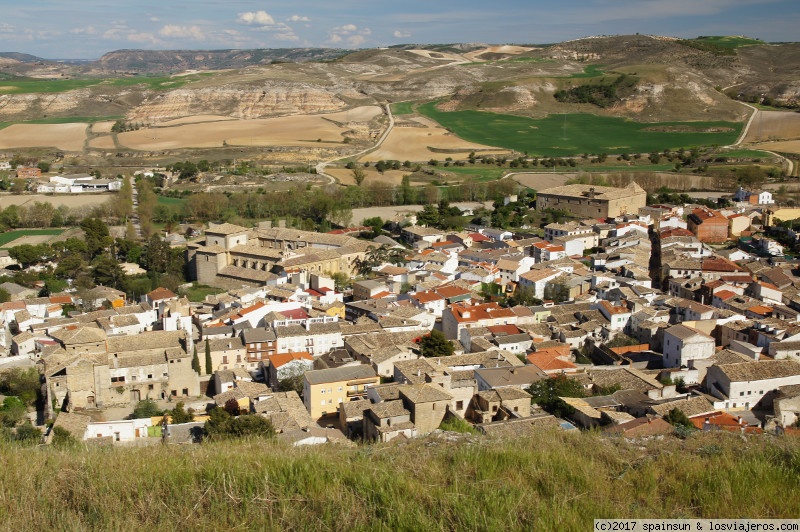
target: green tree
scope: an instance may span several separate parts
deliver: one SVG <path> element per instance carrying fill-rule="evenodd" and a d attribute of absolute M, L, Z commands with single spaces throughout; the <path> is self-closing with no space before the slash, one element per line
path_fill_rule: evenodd
<path fill-rule="evenodd" d="M 362 169 L 364 168 L 354 167 L 351 171 L 355 182 L 357 186 L 361 186 L 365 179 L 367 173 Z"/>
<path fill-rule="evenodd" d="M 213 372 L 211 353 L 210 345 L 208 339 L 206 339 L 205 346 L 205 364 L 206 374 L 211 375 Z"/>
<path fill-rule="evenodd" d="M 431 357 L 450 356 L 454 354 L 454 346 L 445 336 L 443 332 L 433 329 L 431 333 L 422 337 L 419 342 L 421 353 L 423 357 Z"/>
<path fill-rule="evenodd" d="M 270 438 L 274 437 L 275 431 L 273 426 L 269 419 L 258 414 L 246 414 L 235 417 L 231 416 L 224 408 L 214 408 L 210 413 L 210 417 L 204 426 L 204 433 L 210 439 L 225 439 L 229 438 L 254 437 Z"/>
<path fill-rule="evenodd" d="M 11 296 L 9 292 L 5 289 L 4 288 L 0 288 L 0 303 L 4 303 L 9 301 L 11 300 Z"/>
<path fill-rule="evenodd" d="M 175 407 L 171 410 L 166 413 L 170 415 L 173 424 L 180 424 L 192 422 L 194 419 L 194 415 L 192 409 L 186 410 L 183 402 L 178 402 Z"/>
<path fill-rule="evenodd" d="M 196 347 L 195 345 L 193 352 L 192 365 L 192 369 L 199 374 L 201 374 L 201 369 L 199 360 Z"/>
<path fill-rule="evenodd" d="M 0 422 L 3 426 L 10 427 L 16 426 L 22 419 L 24 417 L 27 410 L 25 404 L 17 397 L 12 396 L 4 398 L 2 405 L 0 408 Z"/>
<path fill-rule="evenodd" d="M 541 380 L 533 383 L 527 390 L 532 395 L 532 403 L 536 404 L 549 413 L 557 417 L 565 417 L 575 412 L 574 408 L 562 400 L 561 397 L 584 397 L 587 395 L 585 390 L 580 382 L 572 378 L 567 377 L 563 375 Z"/>
<path fill-rule="evenodd" d="M 34 444 L 41 442 L 42 435 L 42 431 L 34 426 L 29 422 L 28 422 L 16 428 L 16 440 L 23 443 Z"/>
<path fill-rule="evenodd" d="M 53 427 L 53 437 L 51 442 L 53 446 L 58 447 L 65 447 L 72 446 L 78 443 L 78 442 L 72 435 L 69 431 L 64 428 L 60 426 Z"/>
<path fill-rule="evenodd" d="M 79 225 L 84 232 L 87 249 L 90 258 L 92 259 L 101 253 L 111 245 L 113 241 L 109 234 L 108 226 L 99 218 L 87 218 Z"/>
<path fill-rule="evenodd" d="M 687 429 L 694 429 L 695 427 L 683 411 L 678 408 L 672 408 L 663 419 L 668 422 L 672 425 L 676 427 L 683 427 Z"/>
<path fill-rule="evenodd" d="M 163 411 L 158 406 L 156 402 L 151 399 L 146 399 L 138 402 L 131 415 L 131 419 L 138 419 L 155 417 L 163 414 Z"/>
<path fill-rule="evenodd" d="M 41 392 L 41 384 L 40 375 L 37 369 L 33 368 L 14 368 L 0 376 L 0 393 L 7 395 L 18 397 L 25 405 L 30 406 L 35 404 Z"/>
<path fill-rule="evenodd" d="M 93 263 L 92 276 L 96 283 L 118 289 L 122 289 L 126 276 L 119 263 L 115 258 L 104 255 L 96 258 Z"/>

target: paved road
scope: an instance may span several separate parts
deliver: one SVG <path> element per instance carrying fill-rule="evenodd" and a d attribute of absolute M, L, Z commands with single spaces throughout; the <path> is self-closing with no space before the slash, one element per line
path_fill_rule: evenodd
<path fill-rule="evenodd" d="M 336 180 L 335 177 L 325 173 L 326 166 L 340 160 L 358 157 L 376 149 L 380 147 L 394 127 L 394 119 L 391 110 L 391 106 L 387 103 L 382 106 L 388 118 L 388 127 L 382 134 L 374 145 L 356 153 L 326 161 L 319 162 L 316 166 L 316 173 L 329 179 L 329 184 L 335 184 Z"/>

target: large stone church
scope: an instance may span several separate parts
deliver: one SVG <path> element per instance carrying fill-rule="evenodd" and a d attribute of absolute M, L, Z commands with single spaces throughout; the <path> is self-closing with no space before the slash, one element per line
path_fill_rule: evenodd
<path fill-rule="evenodd" d="M 260 286 L 268 284 L 281 276 L 305 271 L 310 273 L 331 275 L 340 272 L 350 275 L 354 274 L 355 259 L 363 258 L 368 248 L 374 244 L 351 237 L 284 228 L 261 228 L 251 229 L 227 223 L 211 225 L 205 232 L 205 238 L 188 244 L 187 257 L 192 279 L 204 284 L 226 288 L 238 288 L 242 286 Z"/>

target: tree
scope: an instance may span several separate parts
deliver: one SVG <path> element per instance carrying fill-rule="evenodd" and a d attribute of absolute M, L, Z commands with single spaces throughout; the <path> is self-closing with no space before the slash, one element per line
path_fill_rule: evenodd
<path fill-rule="evenodd" d="M 212 362 L 210 346 L 208 339 L 206 339 L 205 346 L 205 364 L 206 374 L 210 375 L 213 373 L 213 369 Z"/>
<path fill-rule="evenodd" d="M 24 417 L 27 410 L 25 405 L 19 398 L 11 396 L 13 397 L 6 397 L 0 407 L 0 422 L 3 426 L 10 427 L 16 426 L 22 419 Z"/>
<path fill-rule="evenodd" d="M 183 402 L 178 402 L 173 410 L 166 412 L 170 415 L 173 424 L 180 424 L 192 422 L 194 419 L 193 410 L 191 409 L 187 412 L 184 407 L 185 406 Z"/>
<path fill-rule="evenodd" d="M 199 374 L 201 374 L 201 369 L 199 360 L 196 347 L 195 345 L 193 352 L 192 365 L 192 369 Z"/>
<path fill-rule="evenodd" d="M 508 300 L 508 304 L 512 306 L 521 305 L 528 306 L 540 304 L 543 302 L 536 297 L 534 288 L 528 285 L 517 284 L 513 294 Z"/>
<path fill-rule="evenodd" d="M 96 283 L 117 289 L 121 289 L 126 276 L 119 263 L 115 258 L 103 255 L 97 258 L 93 264 L 92 276 Z"/>
<path fill-rule="evenodd" d="M 678 408 L 672 408 L 663 419 L 668 422 L 672 425 L 676 427 L 683 427 L 687 429 L 694 429 L 695 427 L 683 411 Z"/>
<path fill-rule="evenodd" d="M 131 415 L 132 419 L 150 418 L 153 417 L 160 416 L 164 413 L 158 406 L 156 402 L 151 399 L 146 399 L 138 402 Z"/>
<path fill-rule="evenodd" d="M 355 167 L 351 170 L 352 172 L 353 178 L 357 186 L 361 186 L 366 177 L 366 173 L 363 168 Z"/>
<path fill-rule="evenodd" d="M 586 396 L 586 392 L 581 383 L 575 379 L 567 377 L 563 375 L 557 376 L 535 382 L 526 390 L 532 395 L 532 403 L 536 404 L 549 413 L 557 417 L 562 417 L 570 415 L 575 411 L 573 407 L 562 400 L 561 397 L 582 397 Z"/>
<path fill-rule="evenodd" d="M 417 214 L 417 222 L 421 225 L 425 226 L 434 227 L 438 224 L 440 219 L 438 207 L 435 205 L 429 203 L 429 204 L 424 205 L 423 209 Z"/>
<path fill-rule="evenodd" d="M 27 406 L 32 406 L 37 400 L 41 391 L 41 385 L 40 376 L 38 370 L 34 368 L 14 368 L 0 376 L 0 393 L 5 395 L 16 396 Z"/>
<path fill-rule="evenodd" d="M 68 430 L 60 426 L 53 427 L 53 432 L 52 445 L 56 447 L 64 447 L 74 445 L 78 442 L 72 435 Z"/>
<path fill-rule="evenodd" d="M 108 226 L 99 218 L 87 218 L 79 225 L 84 232 L 85 236 L 85 241 L 87 245 L 87 250 L 91 259 L 93 259 L 111 245 L 113 241 L 109 234 Z"/>
<path fill-rule="evenodd" d="M 210 413 L 210 417 L 204 426 L 204 433 L 210 439 L 216 439 L 237 438 L 250 436 L 271 438 L 274 437 L 275 431 L 273 426 L 269 419 L 258 414 L 245 414 L 237 417 L 231 416 L 224 408 L 214 408 Z"/>
<path fill-rule="evenodd" d="M 11 300 L 11 296 L 9 292 L 5 289 L 4 288 L 0 288 L 0 303 L 4 303 L 9 301 Z"/>
<path fill-rule="evenodd" d="M 454 346 L 445 336 L 443 332 L 433 329 L 431 333 L 422 337 L 419 342 L 421 353 L 423 357 L 431 357 L 450 356 L 454 354 Z"/>

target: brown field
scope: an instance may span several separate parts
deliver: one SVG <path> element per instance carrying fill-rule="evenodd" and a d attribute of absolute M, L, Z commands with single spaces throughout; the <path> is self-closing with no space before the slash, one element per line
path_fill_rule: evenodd
<path fill-rule="evenodd" d="M 33 195 L 4 195 L 0 196 L 0 208 L 4 209 L 11 205 L 31 205 L 36 202 L 46 202 L 51 203 L 56 208 L 62 205 L 72 208 L 91 207 L 103 204 L 113 196 L 109 194 L 64 195 L 47 195 L 35 194 Z"/>
<path fill-rule="evenodd" d="M 563 185 L 567 180 L 576 176 L 573 174 L 556 174 L 534 173 L 528 173 L 524 174 L 518 174 L 513 176 L 512 179 L 524 186 L 530 188 L 537 190 L 542 190 Z"/>
<path fill-rule="evenodd" d="M 426 58 L 442 60 L 453 61 L 464 61 L 464 56 L 452 53 L 420 49 L 412 49 L 407 51 Z"/>
<path fill-rule="evenodd" d="M 218 115 L 198 115 L 196 116 L 189 116 L 163 122 L 158 124 L 159 127 L 169 127 L 179 125 L 196 123 L 225 121 L 232 120 L 236 120 L 236 118 Z"/>
<path fill-rule="evenodd" d="M 89 147 L 97 149 L 115 149 L 115 144 L 112 136 L 108 135 L 105 135 L 100 137 L 89 139 Z"/>
<path fill-rule="evenodd" d="M 97 122 L 91 125 L 91 132 L 95 134 L 106 133 L 110 133 L 115 123 L 116 122 L 110 121 L 103 122 Z"/>
<path fill-rule="evenodd" d="M 407 170 L 387 170 L 382 174 L 370 168 L 364 168 L 366 176 L 363 185 L 368 185 L 380 182 L 391 185 L 400 185 L 403 176 L 410 172 Z M 342 185 L 355 185 L 353 177 L 352 170 L 344 168 L 326 168 L 325 173 L 334 176 Z"/>
<path fill-rule="evenodd" d="M 67 151 L 81 151 L 86 137 L 87 123 L 68 123 L 66 124 L 14 124 L 0 131 L 0 149 L 43 147 L 52 147 Z"/>
<path fill-rule="evenodd" d="M 800 113 L 777 111 L 759 111 L 751 124 L 744 142 L 752 143 L 779 140 L 796 139 L 800 138 Z"/>
<path fill-rule="evenodd" d="M 377 106 L 363 106 L 340 112 L 322 115 L 327 118 L 339 122 L 368 122 L 383 113 L 381 108 Z"/>
<path fill-rule="evenodd" d="M 10 248 L 22 245 L 36 245 L 48 242 L 58 235 L 28 235 L 16 239 L 10 242 L 3 247 Z"/>
<path fill-rule="evenodd" d="M 466 53 L 464 56 L 471 60 L 476 61 L 480 60 L 479 56 L 485 53 L 508 54 L 515 55 L 534 50 L 534 48 L 525 47 L 510 45 L 503 45 L 501 46 L 494 46 Z"/>
<path fill-rule="evenodd" d="M 494 147 L 468 142 L 450 133 L 446 129 L 437 126 L 430 120 L 419 118 L 413 119 L 426 127 L 395 127 L 378 149 L 364 156 L 359 160 L 373 162 L 381 160 L 418 161 L 426 161 L 432 158 L 443 159 L 449 156 L 456 158 L 465 156 L 474 150 L 492 150 Z M 430 151 L 429 147 L 450 150 L 446 153 Z M 508 153 L 508 150 L 498 148 L 491 153 Z"/>
<path fill-rule="evenodd" d="M 786 153 L 796 154 L 800 154 L 800 140 L 793 140 L 791 141 L 768 142 L 757 144 L 754 147 L 767 150 Z"/>
<path fill-rule="evenodd" d="M 341 143 L 343 130 L 331 121 L 360 121 L 376 116 L 381 110 L 376 107 L 365 107 L 345 112 L 326 115 L 307 115 L 248 120 L 232 120 L 209 123 L 182 124 L 172 127 L 146 128 L 118 135 L 120 144 L 132 149 L 143 150 L 157 150 L 181 148 L 213 148 L 225 145 L 248 146 L 323 146 L 327 143 Z"/>

